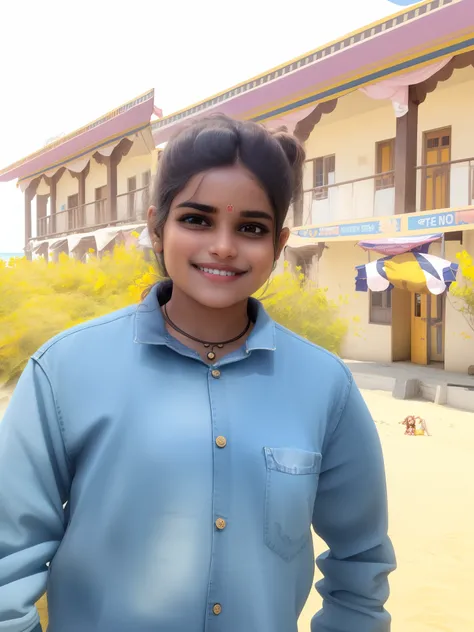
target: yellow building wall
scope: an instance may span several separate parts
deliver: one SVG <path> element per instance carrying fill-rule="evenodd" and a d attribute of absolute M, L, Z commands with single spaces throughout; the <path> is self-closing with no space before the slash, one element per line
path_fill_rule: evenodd
<path fill-rule="evenodd" d="M 349 331 L 343 343 L 341 353 L 344 358 L 370 361 L 385 362 L 391 362 L 391 327 L 387 325 L 369 324 L 369 294 L 365 292 L 355 292 L 355 267 L 368 262 L 368 255 L 352 242 L 327 244 L 328 248 L 324 252 L 319 262 L 314 262 L 311 277 L 320 287 L 327 288 L 328 298 L 339 301 L 343 298 L 340 310 L 341 316 L 349 321 Z"/>
<path fill-rule="evenodd" d="M 95 159 L 91 159 L 90 163 L 89 172 L 86 178 L 85 185 L 85 189 L 86 203 L 95 201 L 95 190 L 100 187 L 107 185 L 107 168 L 104 164 L 99 164 Z"/>
<path fill-rule="evenodd" d="M 95 159 L 91 159 L 88 174 L 85 181 L 85 191 L 86 207 L 85 214 L 87 226 L 93 226 L 96 222 L 96 211 L 94 202 L 95 200 L 95 192 L 96 188 L 102 187 L 107 185 L 107 168 L 104 164 L 99 164 Z"/>
<path fill-rule="evenodd" d="M 148 171 L 151 175 L 153 163 L 153 158 L 151 153 L 130 157 L 125 156 L 117 167 L 117 216 L 118 220 L 127 220 L 128 216 L 128 206 L 130 202 L 128 193 L 128 179 L 132 177 L 136 177 L 136 188 L 141 190 L 144 186 L 144 173 Z M 148 206 L 149 198 L 148 192 L 140 191 L 134 194 L 133 208 L 136 216 L 141 219 L 145 219 Z"/>
<path fill-rule="evenodd" d="M 58 232 L 67 231 L 68 229 L 68 214 L 64 212 L 68 207 L 68 197 L 78 193 L 78 180 L 72 176 L 69 171 L 65 170 L 56 185 L 56 212 L 58 213 L 56 221 L 56 228 Z"/>
<path fill-rule="evenodd" d="M 69 171 L 65 170 L 56 185 L 56 211 L 59 212 L 67 209 L 67 203 L 68 197 L 78 193 L 78 180 L 71 175 Z"/>
<path fill-rule="evenodd" d="M 395 137 L 396 121 L 394 111 L 390 101 L 374 101 L 360 93 L 354 93 L 342 98 L 357 103 L 361 107 L 367 106 L 368 110 L 345 118 L 340 118 L 337 107 L 334 113 L 324 116 L 321 121 L 314 129 L 305 145 L 308 159 L 335 154 L 336 158 L 336 182 L 342 182 L 373 175 L 375 171 L 375 143 Z M 308 175 L 305 180 L 305 185 L 309 182 Z M 348 108 L 345 103 L 349 115 L 352 108 Z"/>
<path fill-rule="evenodd" d="M 118 195 L 125 194 L 128 190 L 128 179 L 135 176 L 137 180 L 137 188 L 143 188 L 143 182 L 142 178 L 144 173 L 148 171 L 152 172 L 153 159 L 151 154 L 147 154 L 145 155 L 137 156 L 127 159 L 127 155 L 122 159 L 117 168 L 117 191 Z"/>

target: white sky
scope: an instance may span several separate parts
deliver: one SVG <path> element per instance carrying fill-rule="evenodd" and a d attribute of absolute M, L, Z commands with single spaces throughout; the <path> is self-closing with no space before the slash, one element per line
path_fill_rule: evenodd
<path fill-rule="evenodd" d="M 120 3 L 115 0 L 26 0 L 16 3 L 1 3 L 0 18 L 3 27 L 0 42 L 0 169 L 42 147 L 49 138 L 72 131 L 150 88 L 155 87 L 155 102 L 167 114 L 200 100 L 400 9 L 388 0 L 290 0 L 284 9 L 279 9 L 277 0 L 241 0 L 232 3 L 213 0 L 170 2 L 147 0 Z M 20 252 L 24 245 L 24 219 L 23 196 L 13 183 L 0 183 L 0 252 Z"/>

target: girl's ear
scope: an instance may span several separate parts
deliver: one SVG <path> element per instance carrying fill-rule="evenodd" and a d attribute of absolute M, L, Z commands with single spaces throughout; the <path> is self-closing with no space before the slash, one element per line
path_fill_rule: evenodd
<path fill-rule="evenodd" d="M 288 241 L 290 234 L 290 230 L 286 227 L 284 227 L 281 232 L 279 236 L 278 242 L 275 255 L 275 260 L 278 260 L 280 256 L 282 251 L 286 245 Z"/>
<path fill-rule="evenodd" d="M 150 237 L 153 249 L 156 254 L 162 253 L 163 251 L 162 237 L 156 233 L 153 227 L 156 225 L 156 218 L 157 210 L 155 206 L 150 206 L 147 213 L 147 218 L 148 230 Z"/>

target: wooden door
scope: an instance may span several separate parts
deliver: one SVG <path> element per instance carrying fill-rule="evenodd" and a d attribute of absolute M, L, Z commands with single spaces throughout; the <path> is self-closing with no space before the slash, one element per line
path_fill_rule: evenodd
<path fill-rule="evenodd" d="M 428 365 L 428 334 L 427 301 L 427 296 L 416 293 L 412 293 L 411 308 L 411 362 L 420 365 Z"/>
<path fill-rule="evenodd" d="M 443 293 L 442 295 L 434 296 L 434 295 L 427 297 L 431 315 L 428 325 L 429 325 L 429 335 L 430 339 L 429 352 L 429 360 L 432 362 L 444 362 L 444 318 L 445 296 Z"/>
<path fill-rule="evenodd" d="M 450 165 L 444 163 L 448 163 L 451 159 L 451 128 L 441 129 L 424 133 L 423 163 L 426 167 L 423 171 L 423 184 L 422 195 L 423 209 L 428 210 L 450 208 Z"/>

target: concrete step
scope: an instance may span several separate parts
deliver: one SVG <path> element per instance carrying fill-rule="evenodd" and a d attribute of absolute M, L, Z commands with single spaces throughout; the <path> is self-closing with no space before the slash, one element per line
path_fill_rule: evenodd
<path fill-rule="evenodd" d="M 462 410 L 474 412 L 474 387 L 467 383 L 452 383 L 441 381 L 444 375 L 437 376 L 438 380 L 430 378 L 428 382 L 424 378 L 406 376 L 401 378 L 399 371 L 397 375 L 388 376 L 386 370 L 382 373 L 357 371 L 353 370 L 352 362 L 348 364 L 353 373 L 355 382 L 360 389 L 389 391 L 395 399 L 420 399 Z"/>

